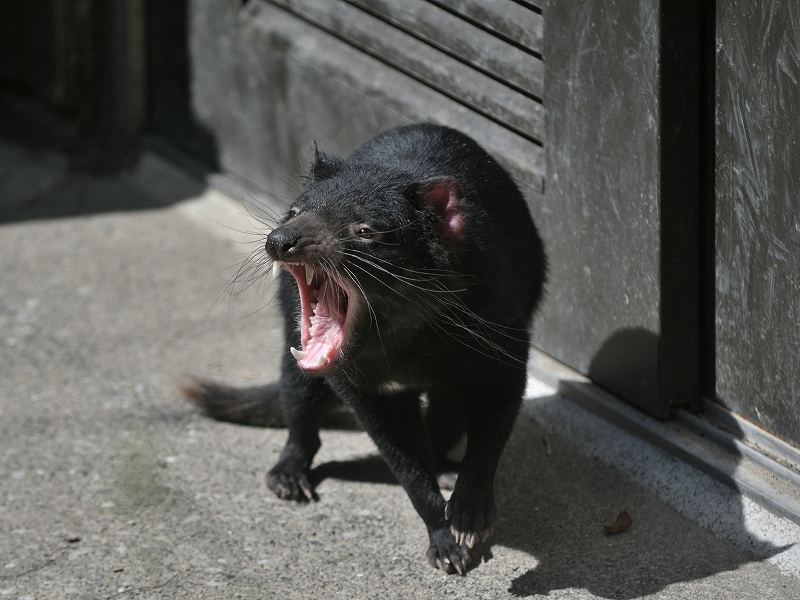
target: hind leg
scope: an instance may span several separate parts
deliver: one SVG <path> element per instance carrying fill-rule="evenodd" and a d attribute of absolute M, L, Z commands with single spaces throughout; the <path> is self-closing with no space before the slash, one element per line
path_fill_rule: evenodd
<path fill-rule="evenodd" d="M 496 510 L 494 496 L 494 480 L 499 459 L 510 434 L 521 402 L 525 384 L 525 372 L 512 377 L 507 373 L 502 377 L 488 379 L 493 385 L 487 384 L 461 388 L 466 410 L 467 434 L 467 450 L 462 462 L 455 488 L 446 506 L 445 516 L 458 543 L 472 547 L 476 541 L 483 541 L 492 533 L 496 520 Z"/>
<path fill-rule="evenodd" d="M 448 390 L 436 390 L 427 392 L 428 406 L 425 416 L 425 426 L 430 442 L 435 463 L 438 482 L 441 488 L 450 490 L 454 489 L 458 473 L 460 463 L 448 458 L 448 454 L 462 438 L 466 432 L 467 428 L 463 402 L 461 396 Z"/>

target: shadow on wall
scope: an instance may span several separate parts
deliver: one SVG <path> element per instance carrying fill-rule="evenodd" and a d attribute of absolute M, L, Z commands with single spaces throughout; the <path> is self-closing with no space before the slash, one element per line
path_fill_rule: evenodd
<path fill-rule="evenodd" d="M 91 101 L 72 111 L 53 105 L 45 95 L 23 82 L 37 74 L 27 72 L 15 78 L 0 76 L 0 223 L 80 216 L 112 211 L 144 210 L 166 206 L 201 193 L 206 185 L 187 177 L 181 185 L 155 194 L 148 193 L 148 181 L 136 181 L 142 155 L 143 139 L 141 134 L 121 131 L 117 122 L 125 110 L 128 90 L 119 80 L 117 60 L 123 60 L 113 36 L 113 27 L 104 27 L 116 18 L 103 2 L 92 14 L 92 78 L 81 92 Z M 188 41 L 188 0 L 171 2 L 149 2 L 147 9 L 147 86 L 145 134 L 154 134 L 193 158 L 210 172 L 218 169 L 218 151 L 215 137 L 193 117 L 190 99 L 190 65 Z M 18 11 L 18 30 L 30 27 L 28 12 Z M 25 45 L 17 50 L 25 54 Z"/>
<path fill-rule="evenodd" d="M 640 328 L 620 330 L 611 335 L 601 346 L 590 363 L 588 371 L 589 378 L 606 388 L 619 397 L 639 400 L 645 404 L 658 395 L 658 336 L 650 331 Z"/>

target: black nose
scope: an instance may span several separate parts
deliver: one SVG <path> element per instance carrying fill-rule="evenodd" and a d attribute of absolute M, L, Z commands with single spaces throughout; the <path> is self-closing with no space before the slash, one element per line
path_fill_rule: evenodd
<path fill-rule="evenodd" d="M 265 245 L 265 249 L 272 259 L 277 260 L 285 261 L 292 258 L 291 257 L 298 252 L 299 236 L 298 232 L 291 228 L 286 226 L 282 226 L 274 230 L 269 234 Z"/>

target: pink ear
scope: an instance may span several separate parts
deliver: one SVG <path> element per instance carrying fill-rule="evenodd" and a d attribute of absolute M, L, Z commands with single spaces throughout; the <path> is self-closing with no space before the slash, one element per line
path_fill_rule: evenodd
<path fill-rule="evenodd" d="M 428 180 L 422 184 L 422 203 L 432 211 L 440 220 L 433 226 L 441 242 L 448 245 L 453 245 L 460 241 L 464 234 L 466 225 L 462 206 L 463 190 L 457 180 L 448 176 Z"/>

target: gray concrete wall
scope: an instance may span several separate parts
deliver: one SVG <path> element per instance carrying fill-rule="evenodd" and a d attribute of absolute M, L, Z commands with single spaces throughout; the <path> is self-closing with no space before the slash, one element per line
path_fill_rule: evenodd
<path fill-rule="evenodd" d="M 717 396 L 726 406 L 793 443 L 800 446 L 800 369 L 798 363 L 800 348 L 800 132 L 797 114 L 800 104 L 800 7 L 795 3 L 766 1 L 753 3 L 730 0 L 718 1 L 717 41 L 717 163 L 716 276 Z"/>
<path fill-rule="evenodd" d="M 640 3 L 635 11 L 629 3 L 584 1 L 552 3 L 545 15 L 547 178 L 546 208 L 540 221 L 552 260 L 548 295 L 535 338 L 536 345 L 622 397 L 658 416 L 667 416 L 672 405 L 697 402 L 697 237 L 696 132 L 696 82 L 690 76 L 697 49 L 692 31 L 680 19 L 679 6 L 665 7 L 656 0 Z"/>

